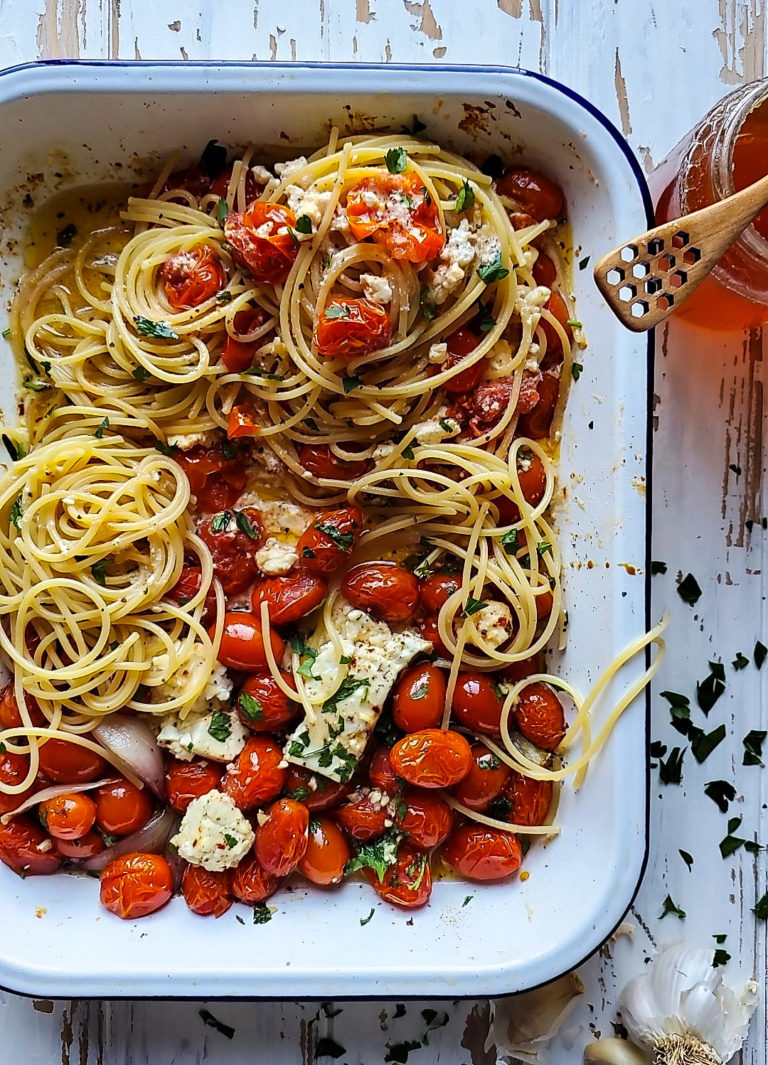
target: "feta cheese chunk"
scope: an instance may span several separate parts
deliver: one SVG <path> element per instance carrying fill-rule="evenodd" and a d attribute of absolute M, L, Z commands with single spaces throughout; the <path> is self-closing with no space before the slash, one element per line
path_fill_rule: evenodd
<path fill-rule="evenodd" d="M 169 447 L 177 447 L 183 451 L 187 450 L 197 445 L 209 446 L 214 443 L 217 437 L 217 433 L 212 431 L 203 431 L 205 432 L 180 435 L 170 435 L 167 439 L 167 443 Z"/>
<path fill-rule="evenodd" d="M 204 674 L 205 682 L 199 695 L 191 705 L 183 707 L 187 714 L 203 713 L 209 710 L 215 710 L 228 701 L 233 685 L 224 666 L 214 660 L 211 667 L 205 650 L 202 645 L 196 645 L 186 662 L 169 677 L 168 672 L 168 656 L 164 653 L 152 659 L 152 678 L 165 681 L 153 688 L 153 701 L 157 703 L 175 700 L 181 700 L 177 705 L 181 706 L 187 701 L 189 689 L 198 686 Z"/>
<path fill-rule="evenodd" d="M 525 294 L 517 298 L 515 305 L 515 310 L 519 315 L 523 325 L 530 324 L 531 331 L 535 329 L 541 316 L 541 308 L 545 305 L 551 294 L 551 290 L 545 286 L 538 286 L 529 290 L 523 290 Z"/>
<path fill-rule="evenodd" d="M 308 161 L 305 156 L 300 156 L 295 159 L 275 164 L 274 169 L 276 173 L 282 181 L 290 181 L 298 173 L 307 166 Z"/>
<path fill-rule="evenodd" d="M 514 633 L 515 623 L 510 608 L 506 603 L 495 601 L 489 601 L 484 607 L 471 616 L 475 630 L 484 643 L 495 649 L 499 647 L 509 640 Z M 479 641 L 471 637 L 475 634 L 471 634 L 469 640 L 479 646 Z"/>
<path fill-rule="evenodd" d="M 192 801 L 182 819 L 178 832 L 171 840 L 181 857 L 188 862 L 214 872 L 236 867 L 251 849 L 255 838 L 253 828 L 230 796 L 217 790 L 213 790 Z"/>
<path fill-rule="evenodd" d="M 359 279 L 363 286 L 364 296 L 372 302 L 383 305 L 391 302 L 393 294 L 391 286 L 387 278 L 383 276 L 365 273 L 362 273 Z"/>
<path fill-rule="evenodd" d="M 428 362 L 435 364 L 440 364 L 446 360 L 448 353 L 447 343 L 443 342 L 431 343 L 428 353 Z"/>
<path fill-rule="evenodd" d="M 292 545 L 273 537 L 269 537 L 264 544 L 255 554 L 255 561 L 262 572 L 269 575 L 282 575 L 288 573 L 298 561 L 298 556 Z"/>
<path fill-rule="evenodd" d="M 244 748 L 248 734 L 238 715 L 221 710 L 214 710 L 203 714 L 189 714 L 183 721 L 176 715 L 170 715 L 161 719 L 161 728 L 157 738 L 160 745 L 167 748 L 177 759 L 190 762 L 193 757 L 203 757 L 222 763 L 232 762 Z"/>
<path fill-rule="evenodd" d="M 441 407 L 433 418 L 428 419 L 413 426 L 414 438 L 418 444 L 426 445 L 437 444 L 459 433 L 461 428 L 459 424 L 453 419 L 446 417 L 447 407 Z"/>
<path fill-rule="evenodd" d="M 310 220 L 314 229 L 321 224 L 323 215 L 332 195 L 331 191 L 321 191 L 313 186 L 306 190 L 296 185 L 287 185 L 285 190 L 289 207 L 298 218 L 305 214 Z"/>

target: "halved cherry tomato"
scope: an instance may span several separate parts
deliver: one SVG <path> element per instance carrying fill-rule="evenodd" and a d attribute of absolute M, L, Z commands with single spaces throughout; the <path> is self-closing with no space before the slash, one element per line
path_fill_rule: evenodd
<path fill-rule="evenodd" d="M 544 824 L 552 802 L 553 786 L 551 781 L 531 779 L 513 770 L 503 792 L 510 801 L 511 807 L 508 817 L 510 823 L 528 826 L 535 826 Z"/>
<path fill-rule="evenodd" d="M 94 781 L 108 771 L 108 763 L 96 753 L 78 744 L 60 739 L 48 739 L 39 750 L 39 770 L 54 783 L 76 784 Z"/>
<path fill-rule="evenodd" d="M 110 912 L 123 919 L 137 919 L 156 911 L 168 902 L 173 892 L 173 876 L 166 858 L 156 854 L 134 853 L 114 859 L 101 873 L 100 900 Z"/>
<path fill-rule="evenodd" d="M 287 796 L 301 802 L 312 812 L 320 812 L 338 806 L 351 791 L 351 784 L 337 782 L 313 773 L 304 766 L 289 764 L 286 772 L 284 791 Z"/>
<path fill-rule="evenodd" d="M 319 576 L 305 569 L 299 569 L 287 574 L 263 579 L 255 586 L 252 595 L 252 606 L 255 613 L 259 616 L 261 603 L 266 602 L 269 608 L 270 623 L 278 625 L 290 624 L 298 621 L 321 604 L 327 595 L 327 582 Z"/>
<path fill-rule="evenodd" d="M 384 793 L 374 791 L 376 798 L 383 801 L 373 801 L 369 794 L 360 794 L 339 806 L 334 813 L 335 820 L 350 837 L 359 842 L 365 842 L 376 838 L 385 832 L 389 815 L 387 809 L 388 796 Z"/>
<path fill-rule="evenodd" d="M 166 767 L 166 792 L 169 805 L 179 813 L 184 813 L 193 800 L 219 787 L 223 773 L 223 765 L 203 759 L 195 759 L 189 762 L 170 759 Z"/>
<path fill-rule="evenodd" d="M 232 176 L 233 168 L 233 164 L 230 164 L 216 176 L 210 187 L 210 193 L 221 198 L 226 198 Z M 246 202 L 250 202 L 255 199 L 259 192 L 260 184 L 258 184 L 250 168 L 247 168 L 245 178 L 245 196 Z"/>
<path fill-rule="evenodd" d="M 266 812 L 266 820 L 260 820 L 256 829 L 254 852 L 263 869 L 278 877 L 287 876 L 295 870 L 307 850 L 308 842 L 309 811 L 304 804 L 289 798 L 282 798 L 273 803 Z"/>
<path fill-rule="evenodd" d="M 548 684 L 539 681 L 531 683 L 522 690 L 513 708 L 513 716 L 519 730 L 530 742 L 547 751 L 554 751 L 562 741 L 566 731 L 565 718 L 563 706 L 555 692 Z"/>
<path fill-rule="evenodd" d="M 235 514 L 225 511 L 207 518 L 197 529 L 198 534 L 206 544 L 212 556 L 215 573 L 222 585 L 225 595 L 231 596 L 243 591 L 252 583 L 259 571 L 255 556 L 262 539 L 261 515 L 259 511 L 249 506 Z"/>
<path fill-rule="evenodd" d="M 388 346 L 391 340 L 392 324 L 388 311 L 379 304 L 365 298 L 339 298 L 331 297 L 316 321 L 313 339 L 319 355 L 352 359 L 380 350 Z"/>
<path fill-rule="evenodd" d="M 390 760 L 390 749 L 384 746 L 379 746 L 374 751 L 368 769 L 368 776 L 372 786 L 390 796 L 395 796 L 400 789 L 402 783 L 398 778 Z"/>
<path fill-rule="evenodd" d="M 96 805 L 89 795 L 79 793 L 68 795 L 59 795 L 42 802 L 38 809 L 38 815 L 43 826 L 51 836 L 63 840 L 72 840 L 79 839 L 86 835 L 92 827 L 96 818 Z"/>
<path fill-rule="evenodd" d="M 445 658 L 451 657 L 440 636 L 437 617 L 435 616 L 429 616 L 421 619 L 418 623 L 418 628 L 421 635 L 424 639 L 432 643 L 435 653 Z"/>
<path fill-rule="evenodd" d="M 452 713 L 461 723 L 474 731 L 492 735 L 498 733 L 503 702 L 503 698 L 496 689 L 493 677 L 485 672 L 459 672 L 452 702 Z"/>
<path fill-rule="evenodd" d="M 181 888 L 182 894 L 190 910 L 198 915 L 219 917 L 229 910 L 233 902 L 232 887 L 232 870 L 208 871 L 201 866 L 187 865 L 182 876 Z"/>
<path fill-rule="evenodd" d="M 227 278 L 226 272 L 219 256 L 208 244 L 200 244 L 193 248 L 179 253 L 166 260 L 161 269 L 160 274 L 168 301 L 174 310 L 180 310 L 196 307 L 213 297 L 226 284 Z"/>
<path fill-rule="evenodd" d="M 429 663 L 421 663 L 404 670 L 397 682 L 394 690 L 392 715 L 395 724 L 405 732 L 413 732 L 428 728 L 434 728 L 439 725 L 443 714 L 446 686 L 445 673 L 436 666 Z"/>
<path fill-rule="evenodd" d="M 244 212 L 230 212 L 224 220 L 224 231 L 226 239 L 231 247 L 234 260 L 250 274 L 254 281 L 271 284 L 282 284 L 286 280 L 298 253 L 299 245 L 293 233 L 296 223 L 296 215 L 284 205 L 256 201 L 249 205 Z"/>
<path fill-rule="evenodd" d="M 537 383 L 536 388 L 538 399 L 533 408 L 528 412 L 519 416 L 515 434 L 537 440 L 545 438 L 549 435 L 555 410 L 559 396 L 560 382 L 559 376 L 552 372 L 544 372 Z"/>
<path fill-rule="evenodd" d="M 223 635 L 218 654 L 218 661 L 230 668 L 250 672 L 264 669 L 267 665 L 264 639 L 260 619 L 250 612 L 240 611 L 232 611 L 225 614 Z M 271 647 L 276 661 L 280 661 L 284 651 L 284 640 L 275 632 L 270 629 Z"/>
<path fill-rule="evenodd" d="M 347 195 L 346 209 L 351 231 L 358 241 L 371 237 L 377 242 L 384 244 L 393 259 L 404 259 L 415 264 L 428 262 L 439 254 L 445 243 L 437 207 L 418 175 L 411 172 L 399 174 L 382 173 L 365 179 L 350 189 Z"/>
<path fill-rule="evenodd" d="M 417 848 L 426 850 L 438 846 L 448 837 L 454 825 L 454 813 L 449 804 L 433 793 L 417 788 L 406 788 L 402 796 L 397 803 L 396 822 Z"/>
<path fill-rule="evenodd" d="M 433 613 L 438 613 L 449 597 L 461 587 L 461 579 L 459 575 L 444 573 L 434 573 L 419 582 L 419 598 L 425 609 Z"/>
<path fill-rule="evenodd" d="M 355 480 L 369 469 L 370 463 L 368 459 L 354 460 L 345 460 L 340 458 L 332 451 L 328 445 L 315 445 L 305 444 L 300 447 L 298 454 L 298 460 L 305 470 L 319 478 L 339 480 Z"/>
<path fill-rule="evenodd" d="M 516 872 L 522 862 L 522 849 L 516 836 L 502 830 L 471 824 L 464 824 L 454 829 L 443 848 L 442 855 L 447 864 L 468 879 L 478 881 L 491 881 L 505 878 Z"/>
<path fill-rule="evenodd" d="M 531 215 L 536 221 L 557 220 L 563 215 L 565 206 L 563 193 L 558 185 L 540 173 L 528 168 L 509 168 L 496 183 L 496 190 L 499 195 L 507 196 L 520 205 L 521 209 Z"/>
<path fill-rule="evenodd" d="M 263 902 L 275 892 L 280 882 L 277 877 L 263 869 L 252 850 L 236 868 L 232 880 L 232 891 L 236 898 L 245 903 L 254 905 Z"/>
<path fill-rule="evenodd" d="M 363 529 L 363 515 L 357 507 L 349 505 L 335 510 L 323 512 L 304 532 L 298 541 L 296 549 L 303 566 L 314 573 L 325 575 L 332 573 L 346 563 Z"/>
<path fill-rule="evenodd" d="M 4 825 L 0 824 L 0 860 L 14 871 L 22 875 L 47 875 L 56 871 L 61 863 L 61 858 L 52 838 L 44 832 L 41 826 L 25 815 L 19 815 Z"/>
<path fill-rule="evenodd" d="M 341 830 L 329 817 L 318 817 L 309 822 L 308 846 L 297 868 L 305 878 L 318 885 L 326 886 L 338 883 L 342 880 L 344 867 L 350 856 L 350 848 Z"/>
<path fill-rule="evenodd" d="M 240 341 L 228 333 L 222 356 L 222 361 L 227 370 L 232 373 L 241 373 L 250 367 L 256 352 L 268 340 L 266 335 L 254 341 Z M 268 317 L 267 312 L 259 306 L 242 308 L 234 315 L 233 324 L 236 331 L 242 335 L 254 332 L 266 322 Z"/>
<path fill-rule="evenodd" d="M 438 788 L 449 787 L 461 780 L 470 772 L 473 763 L 470 745 L 462 734 L 450 730 L 427 729 L 405 735 L 390 751 L 390 762 L 395 773 L 411 784 L 428 788 Z"/>
<path fill-rule="evenodd" d="M 246 811 L 254 808 L 277 797 L 282 790 L 285 780 L 285 769 L 280 767 L 283 757 L 281 748 L 272 736 L 250 736 L 245 746 L 235 761 L 228 766 L 220 786 L 222 792 L 229 795 L 240 809 Z"/>
<path fill-rule="evenodd" d="M 13 682 L 9 682 L 2 690 L 0 694 L 0 725 L 4 729 L 22 727 L 23 721 L 16 700 Z M 31 695 L 25 694 L 26 705 L 32 724 L 36 726 L 44 726 L 46 721 L 35 700 Z"/>
<path fill-rule="evenodd" d="M 516 467 L 521 491 L 525 500 L 533 507 L 538 506 L 545 494 L 547 485 L 547 477 L 543 461 L 537 453 L 525 447 L 520 447 L 516 456 Z M 499 496 L 494 501 L 499 511 L 499 519 L 502 524 L 512 524 L 520 520 L 520 512 L 516 503 L 507 496 Z"/>
<path fill-rule="evenodd" d="M 446 370 L 459 365 L 467 355 L 474 351 L 480 342 L 480 338 L 468 327 L 462 327 L 449 335 L 446 339 L 449 354 L 443 363 L 438 366 L 440 371 Z M 478 362 L 457 373 L 442 385 L 443 389 L 449 394 L 470 392 L 478 386 L 486 366 L 486 360 L 481 358 Z"/>
<path fill-rule="evenodd" d="M 91 830 L 79 839 L 67 840 L 57 839 L 56 848 L 61 856 L 68 860 L 83 860 L 93 857 L 105 849 L 105 841 L 98 832 Z"/>
<path fill-rule="evenodd" d="M 6 749 L 0 756 L 0 783 L 10 785 L 16 785 L 22 782 L 27 775 L 29 768 L 29 758 L 25 755 L 19 754 Z M 0 791 L 0 815 L 11 812 L 19 807 L 34 791 L 34 786 L 30 786 L 27 790 L 20 793 L 10 794 Z"/>
<path fill-rule="evenodd" d="M 346 573 L 341 586 L 341 593 L 351 604 L 386 622 L 406 622 L 412 617 L 418 604 L 419 586 L 417 578 L 402 566 L 390 561 L 362 563 L 355 566 Z"/>
<path fill-rule="evenodd" d="M 538 256 L 533 266 L 532 271 L 534 279 L 538 285 L 551 288 L 557 278 L 557 274 L 555 266 L 551 258 L 545 252 L 539 252 Z"/>
<path fill-rule="evenodd" d="M 152 814 L 153 803 L 147 789 L 140 789 L 127 780 L 123 779 L 113 784 L 101 786 L 96 792 L 96 820 L 102 831 L 112 835 L 125 836 L 139 830 L 148 822 Z"/>
<path fill-rule="evenodd" d="M 175 461 L 181 466 L 190 483 L 191 492 L 195 497 L 199 508 L 205 512 L 215 512 L 222 511 L 232 506 L 241 495 L 247 480 L 244 463 L 237 454 L 232 458 L 226 458 L 221 447 L 206 447 L 202 445 L 196 445 L 188 450 L 174 454 Z"/>
<path fill-rule="evenodd" d="M 432 879 L 428 855 L 407 842 L 403 842 L 398 849 L 396 861 L 389 867 L 380 882 L 376 871 L 369 868 L 365 869 L 365 876 L 369 883 L 380 896 L 387 901 L 404 908 L 417 908 L 425 904 L 431 895 Z"/>
<path fill-rule="evenodd" d="M 476 811 L 483 811 L 502 794 L 512 771 L 491 751 L 483 743 L 475 743 L 471 747 L 473 763 L 469 774 L 450 789 L 457 800 L 469 809 Z"/>
<path fill-rule="evenodd" d="M 298 712 L 299 704 L 288 697 L 270 673 L 252 674 L 247 678 L 239 695 L 236 705 L 237 712 L 243 724 L 253 732 L 267 732 L 284 728 L 291 722 Z M 292 676 L 285 671 L 281 671 L 281 675 L 288 685 L 293 686 Z"/>

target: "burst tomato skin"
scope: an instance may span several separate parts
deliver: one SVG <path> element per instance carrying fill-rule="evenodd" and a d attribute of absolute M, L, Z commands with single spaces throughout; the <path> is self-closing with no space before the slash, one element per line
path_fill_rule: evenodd
<path fill-rule="evenodd" d="M 253 341 L 245 341 L 237 339 L 228 333 L 222 356 L 222 361 L 226 369 L 231 373 L 242 373 L 250 367 L 256 353 L 260 346 L 267 342 L 267 334 Z M 241 335 L 252 333 L 264 325 L 268 318 L 267 312 L 259 306 L 242 308 L 234 315 L 233 324 L 236 331 Z"/>
<path fill-rule="evenodd" d="M 407 622 L 413 615 L 418 604 L 419 586 L 417 578 L 403 567 L 394 562 L 382 561 L 356 565 L 345 575 L 341 587 L 341 593 L 351 604 L 386 622 Z"/>
<path fill-rule="evenodd" d="M 215 576 L 219 579 L 225 595 L 230 596 L 238 594 L 248 588 L 258 574 L 258 566 L 255 559 L 256 552 L 262 540 L 261 516 L 257 509 L 246 507 L 242 512 L 253 535 L 239 529 L 231 516 L 225 529 L 216 529 L 216 523 L 223 520 L 221 515 L 213 515 L 202 522 L 197 531 L 202 540 L 206 543 L 213 560 Z"/>
<path fill-rule="evenodd" d="M 358 842 L 366 842 L 380 836 L 386 831 L 388 816 L 386 804 L 373 802 L 369 796 L 361 794 L 356 798 L 349 800 L 337 808 L 334 813 L 335 820 L 350 837 Z"/>
<path fill-rule="evenodd" d="M 428 850 L 441 844 L 451 832 L 454 822 L 454 813 L 449 804 L 433 793 L 417 788 L 406 788 L 397 806 L 396 823 L 407 835 L 413 845 L 419 849 Z"/>
<path fill-rule="evenodd" d="M 209 871 L 200 866 L 187 865 L 182 876 L 181 889 L 185 902 L 192 912 L 201 916 L 213 916 L 218 918 L 228 911 L 233 902 L 232 887 L 232 870 Z"/>
<path fill-rule="evenodd" d="M 557 184 L 538 172 L 528 168 L 509 168 L 496 185 L 497 192 L 512 199 L 519 204 L 522 210 L 530 215 L 538 222 L 552 219 L 557 220 L 562 216 L 565 206 L 563 192 Z"/>
<path fill-rule="evenodd" d="M 91 782 L 108 772 L 108 764 L 105 759 L 88 749 L 66 740 L 50 739 L 39 750 L 39 765 L 41 773 L 55 783 L 74 784 Z"/>
<path fill-rule="evenodd" d="M 223 766 L 205 759 L 195 759 L 187 763 L 171 757 L 166 766 L 166 791 L 168 804 L 179 813 L 184 813 L 193 800 L 219 787 L 223 773 Z"/>
<path fill-rule="evenodd" d="M 351 554 L 363 528 L 363 515 L 357 507 L 350 505 L 322 513 L 304 532 L 298 541 L 296 550 L 303 566 L 315 574 L 329 575 L 345 564 Z"/>
<path fill-rule="evenodd" d="M 376 242 L 384 244 L 393 259 L 404 259 L 415 264 L 427 262 L 439 254 L 446 241 L 440 225 L 437 207 L 418 176 L 412 172 L 397 174 L 383 173 L 366 178 L 348 191 L 346 207 L 350 228 L 356 239 L 361 241 L 371 236 Z M 402 202 L 409 204 L 409 210 L 403 215 Z M 371 205 L 371 192 L 379 198 Z"/>
<path fill-rule="evenodd" d="M 255 281 L 270 284 L 282 284 L 286 280 L 298 253 L 298 244 L 290 233 L 296 226 L 296 218 L 293 212 L 285 206 L 271 203 L 254 202 L 243 212 L 230 212 L 224 220 L 224 229 L 226 240 L 230 244 L 234 260 L 248 272 Z M 271 227 L 268 232 L 256 233 L 267 226 Z"/>
<path fill-rule="evenodd" d="M 129 920 L 140 918 L 158 910 L 168 902 L 173 892 L 173 876 L 167 860 L 159 854 L 134 853 L 114 859 L 101 873 L 100 899 L 105 908 L 120 918 Z"/>
<path fill-rule="evenodd" d="M 22 814 L 14 818 L 4 825 L 0 825 L 0 860 L 15 872 L 25 875 L 47 875 L 55 872 L 61 864 L 61 858 L 52 840 L 37 823 L 27 816 Z"/>
<path fill-rule="evenodd" d="M 175 461 L 179 464 L 189 480 L 191 490 L 201 510 L 209 513 L 221 511 L 233 506 L 242 493 L 247 479 L 244 464 L 236 454 L 234 458 L 226 458 L 220 448 L 197 445 L 189 449 L 174 455 Z"/>
<path fill-rule="evenodd" d="M 432 663 L 422 663 L 408 668 L 400 675 L 393 694 L 392 716 L 396 725 L 405 732 L 415 732 L 424 729 L 438 727 L 442 719 L 446 689 L 445 673 Z"/>
<path fill-rule="evenodd" d="M 260 619 L 250 612 L 240 611 L 226 612 L 224 623 L 224 629 L 218 655 L 219 662 L 230 668 L 250 672 L 265 669 L 268 665 L 266 655 L 265 644 Z M 270 629 L 271 645 L 276 661 L 280 661 L 284 651 L 284 640 L 275 632 Z"/>
<path fill-rule="evenodd" d="M 390 751 L 390 762 L 395 773 L 411 784 L 426 788 L 440 788 L 449 787 L 463 779 L 471 770 L 472 758 L 470 745 L 461 734 L 450 730 L 427 729 L 405 735 Z"/>
<path fill-rule="evenodd" d="M 105 832 L 112 835 L 125 836 L 137 831 L 148 822 L 152 814 L 152 800 L 146 788 L 140 789 L 127 780 L 123 779 L 115 783 L 103 786 L 96 791 L 96 820 L 100 828 Z"/>
<path fill-rule="evenodd" d="M 503 793 L 510 777 L 511 770 L 481 742 L 471 745 L 473 764 L 469 774 L 451 789 L 453 796 L 468 809 L 475 811 L 483 811 Z"/>
<path fill-rule="evenodd" d="M 167 299 L 172 308 L 177 311 L 196 307 L 213 297 L 226 283 L 227 279 L 223 264 L 214 250 L 208 244 L 201 244 L 190 250 L 181 252 L 165 261 L 160 272 Z"/>
<path fill-rule="evenodd" d="M 104 840 L 98 832 L 91 830 L 78 839 L 70 840 L 57 839 L 56 848 L 63 859 L 69 860 L 88 859 L 100 853 L 105 847 Z"/>
<path fill-rule="evenodd" d="M 461 580 L 458 575 L 443 573 L 434 573 L 419 582 L 419 594 L 420 602 L 427 611 L 437 614 L 445 603 L 461 586 Z"/>
<path fill-rule="evenodd" d="M 527 826 L 537 826 L 545 823 L 552 802 L 553 786 L 551 781 L 530 779 L 513 770 L 503 792 L 512 804 L 508 817 L 509 823 Z"/>
<path fill-rule="evenodd" d="M 299 708 L 299 704 L 288 697 L 269 673 L 257 673 L 247 677 L 237 701 L 236 708 L 241 721 L 253 732 L 269 732 L 285 728 L 295 717 Z M 281 675 L 288 685 L 293 686 L 292 676 L 281 669 Z"/>
<path fill-rule="evenodd" d="M 327 886 L 339 883 L 342 879 L 344 867 L 350 856 L 350 848 L 340 828 L 329 817 L 320 817 L 310 821 L 309 828 L 308 845 L 303 858 L 299 861 L 298 869 L 305 878 L 320 886 Z"/>
<path fill-rule="evenodd" d="M 254 905 L 263 902 L 275 892 L 280 882 L 278 878 L 264 870 L 252 850 L 235 869 L 232 880 L 232 891 L 236 898 L 245 903 Z"/>
<path fill-rule="evenodd" d="M 443 848 L 442 856 L 451 867 L 468 879 L 476 881 L 492 881 L 506 878 L 516 872 L 522 862 L 522 850 L 516 836 L 505 831 L 472 824 L 464 824 L 454 829 Z"/>
<path fill-rule="evenodd" d="M 92 827 L 96 819 L 97 809 L 93 800 L 87 794 L 75 793 L 71 795 L 58 795 L 40 804 L 38 812 L 41 823 L 50 835 L 59 840 L 76 840 L 86 835 Z"/>
<path fill-rule="evenodd" d="M 513 708 L 513 716 L 519 730 L 528 740 L 544 750 L 555 751 L 564 737 L 566 731 L 564 709 L 554 690 L 544 682 L 533 682 L 524 688 L 519 694 L 518 700 Z"/>
<path fill-rule="evenodd" d="M 301 802 L 312 812 L 322 812 L 338 806 L 351 791 L 351 784 L 337 782 L 313 773 L 304 766 L 289 764 L 286 773 L 284 789 L 287 796 Z"/>
<path fill-rule="evenodd" d="M 230 796 L 241 810 L 246 811 L 254 808 L 277 797 L 283 788 L 285 777 L 285 769 L 279 767 L 283 758 L 281 748 L 271 736 L 254 735 L 248 738 L 245 746 L 235 761 L 228 766 L 221 784 L 221 790 Z"/>
<path fill-rule="evenodd" d="M 397 860 L 388 868 L 381 882 L 375 870 L 367 868 L 364 872 L 367 880 L 381 898 L 398 906 L 409 909 L 421 907 L 429 900 L 432 888 L 432 879 L 428 856 L 423 851 L 404 841 L 398 849 Z"/>
<path fill-rule="evenodd" d="M 311 474 L 318 478 L 341 480 L 355 480 L 369 469 L 370 465 L 368 459 L 350 460 L 339 458 L 326 444 L 304 444 L 299 448 L 298 459 L 301 465 Z"/>
<path fill-rule="evenodd" d="M 255 614 L 259 615 L 261 603 L 266 602 L 269 608 L 270 623 L 277 625 L 293 624 L 312 611 L 322 603 L 327 594 L 327 583 L 320 576 L 305 569 L 300 569 L 287 574 L 263 579 L 255 586 L 252 595 L 252 606 Z"/>
<path fill-rule="evenodd" d="M 480 344 L 480 339 L 469 327 L 462 327 L 445 338 L 449 353 L 446 359 L 439 367 L 440 372 L 457 366 Z M 480 360 L 455 374 L 441 386 L 448 394 L 472 392 L 478 385 L 486 367 L 486 359 Z"/>
<path fill-rule="evenodd" d="M 305 805 L 290 798 L 277 799 L 267 811 L 267 820 L 261 822 L 256 829 L 254 852 L 263 869 L 277 877 L 285 877 L 294 871 L 306 852 L 308 844 L 309 811 Z"/>
<path fill-rule="evenodd" d="M 466 671 L 458 674 L 452 705 L 452 715 L 464 725 L 476 732 L 492 735 L 498 734 L 503 700 L 496 690 L 493 678 L 486 673 Z"/>
<path fill-rule="evenodd" d="M 363 297 L 344 299 L 330 298 L 317 319 L 313 339 L 318 352 L 322 356 L 349 359 L 360 357 L 387 347 L 391 339 L 392 325 L 387 309 Z"/>
<path fill-rule="evenodd" d="M 390 758 L 391 750 L 384 746 L 377 746 L 373 752 L 368 769 L 368 775 L 371 785 L 377 789 L 392 797 L 398 793 L 401 783 L 392 765 Z"/>
<path fill-rule="evenodd" d="M 26 755 L 18 754 L 7 749 L 4 753 L 0 754 L 0 783 L 11 785 L 17 785 L 25 779 L 29 766 L 29 760 Z M 20 806 L 34 791 L 34 785 L 22 792 L 14 794 L 0 793 L 0 815 L 9 813 Z"/>

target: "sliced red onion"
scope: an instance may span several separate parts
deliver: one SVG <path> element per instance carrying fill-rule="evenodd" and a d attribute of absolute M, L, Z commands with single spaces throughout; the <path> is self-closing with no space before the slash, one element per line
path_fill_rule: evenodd
<path fill-rule="evenodd" d="M 172 809 L 166 808 L 154 814 L 143 828 L 132 834 L 122 838 L 93 857 L 82 861 L 81 866 L 84 870 L 100 872 L 114 859 L 123 855 L 138 852 L 164 854 L 169 838 L 177 831 L 178 817 Z"/>
<path fill-rule="evenodd" d="M 167 843 L 164 855 L 170 867 L 173 879 L 174 887 L 174 891 L 180 888 L 184 871 L 187 866 L 187 862 L 180 856 L 176 847 Z"/>
<path fill-rule="evenodd" d="M 0 823 L 5 824 L 14 817 L 41 803 L 58 796 L 84 792 L 117 782 L 119 778 L 112 777 L 81 784 L 63 784 L 53 785 L 36 792 L 28 797 L 15 809 L 0 816 Z"/>
<path fill-rule="evenodd" d="M 165 779 L 163 757 L 154 734 L 146 722 L 138 717 L 117 713 L 105 717 L 91 733 L 108 751 L 132 770 L 155 794 L 161 800 L 165 798 Z"/>

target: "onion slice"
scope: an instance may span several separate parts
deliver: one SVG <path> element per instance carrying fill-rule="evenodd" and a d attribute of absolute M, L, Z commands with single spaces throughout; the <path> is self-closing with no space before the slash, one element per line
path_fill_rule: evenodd
<path fill-rule="evenodd" d="M 0 819 L 0 824 L 6 824 L 13 818 L 34 806 L 58 796 L 84 792 L 108 785 L 118 783 L 119 779 L 112 777 L 86 783 L 76 784 L 56 784 L 40 790 L 29 796 L 15 809 L 2 815 Z"/>
<path fill-rule="evenodd" d="M 122 838 L 93 857 L 82 861 L 79 866 L 87 871 L 101 872 L 113 859 L 126 854 L 143 853 L 163 854 L 169 839 L 175 832 L 178 826 L 178 815 L 169 807 L 155 813 L 145 826 L 128 836 Z"/>
<path fill-rule="evenodd" d="M 118 760 L 130 768 L 154 793 L 162 801 L 165 797 L 165 778 L 163 756 L 154 734 L 146 722 L 137 717 L 119 713 L 113 713 L 104 718 L 93 730 L 92 735 Z"/>

